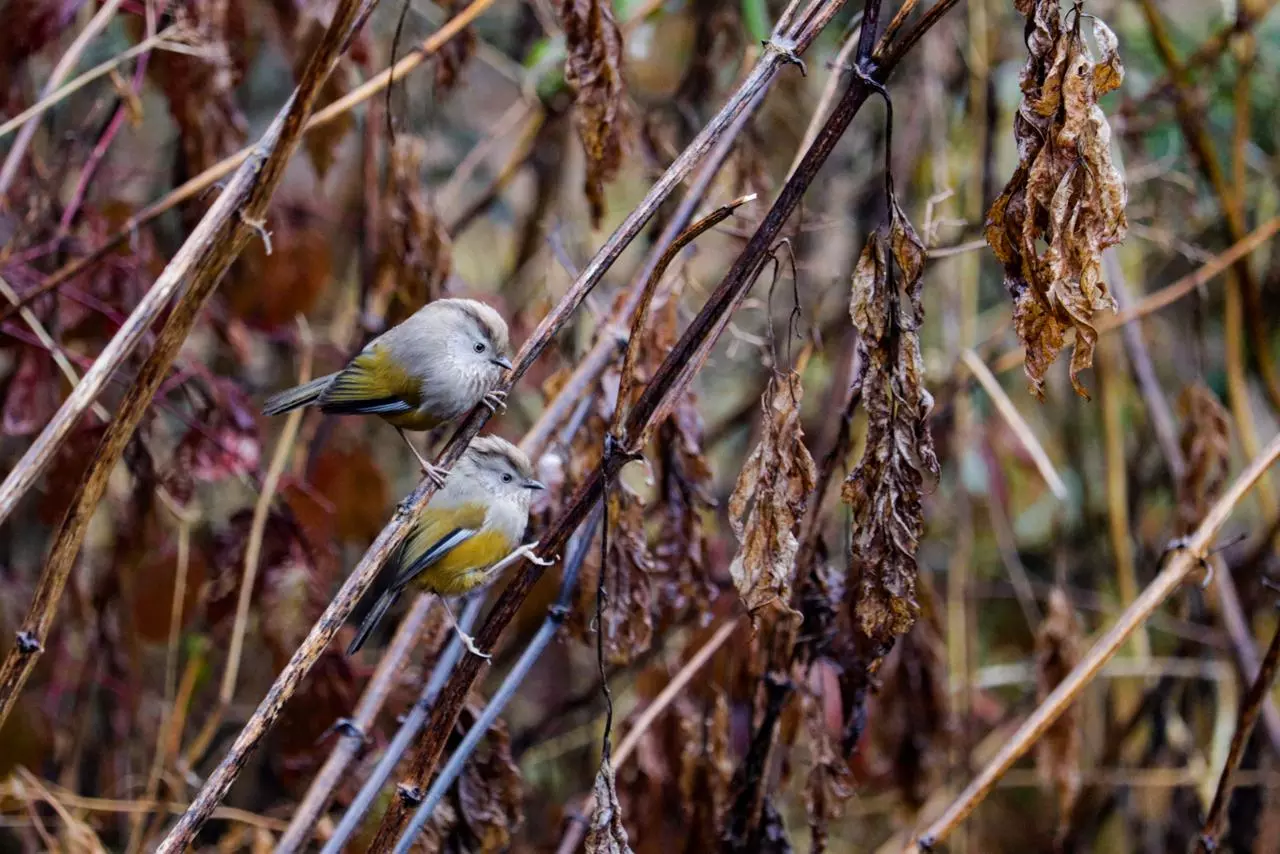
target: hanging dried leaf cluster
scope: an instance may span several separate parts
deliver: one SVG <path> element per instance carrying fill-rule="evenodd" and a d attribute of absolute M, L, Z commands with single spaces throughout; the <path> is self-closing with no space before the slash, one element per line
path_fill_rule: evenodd
<path fill-rule="evenodd" d="M 876 644 L 886 645 L 907 631 L 920 613 L 916 595 L 916 553 L 923 527 L 921 504 L 926 475 L 935 480 L 940 470 L 927 420 L 934 401 L 925 386 L 918 331 L 923 319 L 921 296 L 925 249 L 894 195 L 890 195 L 890 223 L 871 234 L 853 273 L 850 313 L 860 336 L 859 348 L 866 368 L 862 380 L 862 404 L 867 414 L 866 444 L 862 458 L 843 484 L 842 499 L 851 506 L 853 521 L 851 564 L 847 594 L 858 630 Z"/>
<path fill-rule="evenodd" d="M 625 85 L 622 74 L 623 40 L 609 0 L 559 0 L 557 10 L 565 36 L 568 56 L 565 67 L 565 78 L 574 96 L 574 121 L 586 155 L 586 174 L 584 186 L 593 226 L 598 228 L 605 211 L 604 187 L 616 174 L 621 165 L 626 146 L 629 122 Z"/>
<path fill-rule="evenodd" d="M 789 612 L 794 577 L 798 527 L 816 483 L 816 467 L 804 442 L 799 413 L 803 392 L 798 375 L 791 373 L 781 378 L 772 376 L 761 402 L 762 414 L 761 437 L 742 468 L 728 506 L 731 527 L 741 546 L 730 567 L 730 574 L 746 609 L 756 618 L 763 611 Z"/>
<path fill-rule="evenodd" d="M 1124 75 L 1115 34 L 1099 18 L 1092 16 L 1094 36 L 1102 56 L 1095 60 L 1082 34 L 1080 8 L 1070 11 L 1071 26 L 1064 28 L 1058 0 L 1016 0 L 1017 9 L 1027 16 L 1026 43 L 1030 52 L 1021 75 L 1022 100 L 1014 124 L 1020 164 L 987 214 L 986 239 L 1004 268 L 1005 286 L 1014 302 L 1014 326 L 1026 350 L 1024 368 L 1034 393 L 1042 399 L 1045 374 L 1065 344 L 1068 330 L 1076 331 L 1069 376 L 1078 395 L 1089 397 L 1078 374 L 1092 365 L 1097 333 L 1092 321 L 1096 312 L 1116 307 L 1102 277 L 1101 252 L 1123 240 L 1127 229 L 1125 184 L 1111 160 L 1111 129 L 1097 99 L 1120 86 Z"/>

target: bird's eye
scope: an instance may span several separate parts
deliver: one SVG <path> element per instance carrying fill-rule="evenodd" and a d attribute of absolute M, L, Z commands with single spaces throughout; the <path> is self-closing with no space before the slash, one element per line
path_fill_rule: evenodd
<path fill-rule="evenodd" d="M 504 473 L 501 477 L 502 483 L 511 483 L 513 480 L 513 476 L 508 473 Z"/>
<path fill-rule="evenodd" d="M 479 354 L 484 353 L 486 349 L 485 343 L 476 343 L 473 348 L 475 353 Z"/>

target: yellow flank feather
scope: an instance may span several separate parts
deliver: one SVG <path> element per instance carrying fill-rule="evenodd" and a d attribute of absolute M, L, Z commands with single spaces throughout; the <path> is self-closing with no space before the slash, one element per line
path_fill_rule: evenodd
<path fill-rule="evenodd" d="M 451 549 L 422 571 L 411 583 L 415 586 L 445 596 L 460 595 L 480 585 L 485 580 L 485 570 L 508 555 L 519 544 L 510 542 L 500 530 L 482 530 L 487 509 L 480 503 L 468 503 L 456 507 L 444 508 L 427 507 L 414 531 L 409 537 L 396 565 L 397 574 L 406 571 L 443 539 L 459 529 L 479 531 Z"/>
<path fill-rule="evenodd" d="M 423 573 L 418 582 L 422 587 L 443 596 L 456 596 L 470 591 L 484 582 L 488 568 L 508 555 L 516 547 L 500 531 L 490 530 L 475 535 L 452 549 Z"/>
<path fill-rule="evenodd" d="M 323 395 L 322 408 L 337 412 L 348 411 L 360 411 L 362 406 L 392 402 L 401 402 L 411 408 L 403 413 L 381 413 L 385 420 L 398 427 L 414 430 L 429 430 L 437 427 L 441 420 L 420 411 L 422 400 L 420 383 L 395 358 L 388 349 L 375 345 L 354 358 L 344 370 L 338 373 Z"/>

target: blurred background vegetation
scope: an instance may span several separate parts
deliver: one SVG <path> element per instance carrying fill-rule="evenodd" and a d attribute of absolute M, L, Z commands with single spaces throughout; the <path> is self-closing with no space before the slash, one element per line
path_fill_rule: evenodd
<path fill-rule="evenodd" d="M 282 425 L 257 414 L 265 395 L 295 382 L 308 354 L 315 374 L 335 369 L 369 336 L 439 295 L 485 298 L 511 319 L 513 342 L 522 343 L 598 246 L 737 86 L 782 6 L 767 0 L 621 0 L 613 6 L 624 36 L 628 152 L 593 228 L 555 9 L 548 0 L 498 0 L 463 36 L 402 82 L 306 138 L 269 210 L 270 254 L 255 240 L 230 271 L 171 371 L 97 512 L 39 668 L 0 733 L 0 850 L 150 847 L 216 762 L 340 583 L 420 474 L 386 424 L 307 415 L 264 528 L 243 658 L 227 660 L 252 517 Z M 843 731 L 836 662 L 819 657 L 784 712 L 769 780 L 776 850 L 809 850 L 825 832 L 830 851 L 899 851 L 907 832 L 946 803 L 1036 703 L 1038 686 L 1105 628 L 1156 572 L 1168 540 L 1193 528 L 1212 497 L 1280 428 L 1280 390 L 1270 386 L 1280 335 L 1280 255 L 1266 239 L 1245 260 L 1257 300 L 1228 297 L 1242 269 L 1215 277 L 1125 329 L 1139 333 L 1191 474 L 1175 477 L 1121 329 L 1103 327 L 1085 401 L 1073 392 L 1060 359 L 1039 403 L 1027 389 L 1000 267 L 982 241 L 984 214 L 1017 163 L 1012 130 L 1026 50 L 1023 19 L 1010 0 L 965 0 L 929 33 L 892 79 L 896 194 L 931 252 L 924 279 L 923 351 L 942 475 L 926 496 L 919 560 L 923 617 L 880 665 L 864 731 L 827 817 L 809 787 L 821 730 Z M 1218 583 L 1177 595 L 1101 674 L 1037 759 L 1015 767 L 948 845 L 969 852 L 1186 850 L 1212 797 L 1247 678 L 1239 663 L 1275 632 L 1276 482 L 1265 479 L 1228 525 L 1221 569 L 1233 578 L 1246 624 L 1232 635 Z M 301 0 L 127 1 L 76 65 L 85 71 L 144 39 L 148 9 L 195 32 L 185 51 L 156 50 L 69 94 L 45 115 L 0 206 L 0 275 L 19 296 L 123 226 L 128 217 L 259 136 L 281 105 L 332 9 Z M 1115 252 L 1127 306 L 1191 273 L 1280 213 L 1280 21 L 1270 0 L 1092 0 L 1084 7 L 1116 31 L 1127 77 L 1102 103 L 1128 189 L 1129 238 Z M 760 397 L 779 360 L 803 365 L 805 435 L 816 460 L 839 423 L 832 386 L 848 379 L 850 275 L 866 237 L 883 219 L 883 108 L 874 101 L 856 119 L 785 230 L 796 258 L 773 287 L 764 275 L 697 380 L 685 428 L 704 458 L 692 574 L 705 589 L 691 597 L 652 596 L 651 641 L 619 653 L 611 678 L 620 734 L 719 627 L 742 613 L 727 568 L 737 548 L 724 507 L 760 429 Z M 595 776 L 603 718 L 591 625 L 596 564 L 566 629 L 530 675 L 425 844 L 445 850 L 528 851 L 553 849 Z M 746 622 L 649 728 L 617 775 L 625 820 L 636 852 L 705 851 L 719 837 L 761 700 L 761 640 Z M 704 210 L 754 191 L 762 198 L 695 242 L 667 272 L 678 298 L 661 321 L 682 328 L 736 257 L 796 158 L 809 124 L 860 9 L 850 3 L 806 54 L 807 74 L 785 69 L 707 195 Z M 325 654 L 201 840 L 207 850 L 269 850 L 329 750 L 377 662 L 377 649 L 348 660 L 337 644 Z M 31 308 L 79 373 L 89 365 L 213 200 L 216 188 L 176 206 Z M 99 416 L 86 419 L 0 532 L 0 647 L 24 615 L 49 542 L 104 428 Z M 0 14 L 0 119 L 27 108 L 97 4 L 80 0 L 6 0 Z M 0 334 L 0 466 L 7 472 L 67 395 L 70 383 L 26 320 L 10 315 Z M 666 207 L 520 383 L 490 430 L 518 441 L 591 343 L 670 211 Z M 463 4 L 381 3 L 327 85 L 330 102 L 410 52 Z M 1224 842 L 1232 851 L 1280 851 L 1280 746 L 1260 724 L 1247 751 Z M 434 613 L 317 833 L 323 839 L 416 695 L 447 633 Z M 536 538 L 598 456 L 615 371 L 591 391 L 601 403 L 536 461 L 551 489 L 530 530 Z M 509 629 L 474 704 L 481 705 L 544 616 L 560 580 L 552 569 Z M 843 568 L 851 522 L 833 489 L 822 533 L 824 555 Z M 1021 420 L 1003 414 L 960 357 L 970 347 L 993 370 Z M 637 465 L 626 476 L 657 519 L 662 484 Z M 1028 449 L 1028 432 L 1066 486 L 1055 496 Z M 110 412 L 137 368 L 119 371 L 102 402 Z M 239 669 L 226 703 L 226 668 Z"/>

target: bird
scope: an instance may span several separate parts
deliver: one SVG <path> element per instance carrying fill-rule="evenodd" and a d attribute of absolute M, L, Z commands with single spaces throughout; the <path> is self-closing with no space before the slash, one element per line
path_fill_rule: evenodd
<path fill-rule="evenodd" d="M 459 626 L 446 597 L 463 595 L 481 586 L 522 556 L 542 565 L 552 563 L 533 554 L 537 543 L 520 545 L 527 527 L 529 510 L 535 493 L 546 487 L 534 478 L 530 460 L 518 447 L 499 437 L 487 435 L 474 438 L 446 478 L 444 486 L 434 495 L 389 563 L 395 578 L 365 618 L 346 652 L 351 656 L 361 648 L 371 633 L 406 588 L 414 586 L 439 595 L 451 624 L 469 651 L 482 658 L 489 658 Z"/>
<path fill-rule="evenodd" d="M 395 427 L 437 489 L 443 486 L 445 472 L 428 462 L 405 434 L 404 430 L 427 431 L 461 417 L 482 402 L 494 412 L 505 405 L 505 392 L 495 389 L 503 374 L 512 367 L 507 323 L 493 307 L 472 299 L 447 298 L 428 303 L 404 321 L 372 340 L 341 370 L 271 396 L 264 404 L 263 412 L 270 417 L 315 404 L 324 413 L 378 415 Z"/>

